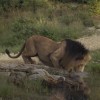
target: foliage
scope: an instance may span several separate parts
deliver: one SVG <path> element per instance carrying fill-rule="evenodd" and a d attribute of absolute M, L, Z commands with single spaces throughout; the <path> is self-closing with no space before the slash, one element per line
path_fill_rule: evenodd
<path fill-rule="evenodd" d="M 10 32 L 11 32 L 9 36 L 7 37 L 4 35 L 6 39 L 0 43 L 2 47 L 3 46 L 7 46 L 10 47 L 15 46 L 15 47 L 21 44 L 22 46 L 23 42 L 25 42 L 27 38 L 35 34 L 42 35 L 52 39 L 56 41 L 58 41 L 68 38 L 72 38 L 74 39 L 80 37 L 82 35 L 81 32 L 83 28 L 83 26 L 81 22 L 79 21 L 80 22 L 75 21 L 71 21 L 73 22 L 68 24 L 70 25 L 62 24 L 64 23 L 59 23 L 58 20 L 54 20 L 50 21 L 47 19 L 43 17 L 44 18 L 38 17 L 40 18 L 36 19 L 35 18 L 31 20 L 30 20 L 23 18 L 19 18 L 17 19 L 12 23 Z"/>
<path fill-rule="evenodd" d="M 89 3 L 97 0 L 74 0 L 80 3 Z"/>
<path fill-rule="evenodd" d="M 100 73 L 94 73 L 90 72 L 89 74 L 88 72 L 88 78 L 86 79 L 87 83 L 91 90 L 90 96 L 90 100 L 99 100 L 100 98 L 100 94 L 99 96 L 100 90 L 100 76 L 99 78 L 100 74 Z"/>
<path fill-rule="evenodd" d="M 4 41 L 2 41 L 2 45 L 9 46 L 15 46 L 23 43 L 27 38 L 33 34 L 34 34 L 35 30 L 34 32 L 34 28 L 31 21 L 29 20 L 24 19 L 20 18 L 22 19 L 17 19 L 13 24 L 12 22 L 11 29 L 11 33 L 13 34 L 8 35 L 10 36 L 5 38 L 8 38 Z"/>
<path fill-rule="evenodd" d="M 40 84 L 42 84 L 42 81 L 40 80 L 30 81 L 26 79 L 25 81 L 24 79 L 25 85 L 22 87 L 18 87 L 13 84 L 8 82 L 7 79 L 8 81 L 8 77 L 3 74 L 0 73 L 0 83 L 3 85 L 0 85 L 0 98 L 4 100 L 33 100 L 31 99 L 40 100 L 47 100 L 47 99 L 49 92 L 47 87 L 44 87 Z M 45 95 L 45 96 L 42 95 L 46 94 Z M 38 95 L 39 93 L 39 97 Z"/>
<path fill-rule="evenodd" d="M 95 51 L 91 53 L 92 57 L 92 59 L 88 65 L 87 66 L 87 70 L 88 70 L 94 73 L 100 73 L 100 50 L 96 50 L 98 51 Z"/>
<path fill-rule="evenodd" d="M 89 12 L 83 12 L 85 13 L 79 12 L 79 16 L 82 21 L 84 26 L 89 27 L 95 26 L 94 25 L 93 21 Z"/>
<path fill-rule="evenodd" d="M 100 1 L 99 0 L 95 0 L 91 2 L 90 3 L 90 8 L 91 12 L 92 12 L 99 15 L 100 13 Z"/>
<path fill-rule="evenodd" d="M 15 21 L 12 25 L 12 31 L 15 33 L 14 36 L 16 40 L 21 39 L 25 39 L 32 35 L 32 34 L 34 31 L 34 29 L 31 21 L 29 20 L 23 19 L 19 19 Z"/>
<path fill-rule="evenodd" d="M 93 20 L 90 13 L 89 12 L 88 5 L 79 4 L 73 3 L 63 3 L 59 2 L 55 3 L 55 2 L 51 0 L 10 0 L 1 0 L 0 6 L 2 9 L 3 10 L 3 2 L 5 5 L 7 11 L 4 11 L 6 13 L 0 13 L 1 14 L 0 19 L 0 51 L 4 52 L 4 49 L 7 47 L 12 48 L 13 45 L 14 51 L 14 52 L 17 51 L 26 40 L 26 39 L 32 35 L 36 34 L 37 35 L 42 35 L 50 38 L 56 41 L 60 41 L 65 39 L 67 38 L 76 39 L 87 34 L 88 33 L 83 32 L 85 28 L 86 27 L 90 27 L 94 25 Z M 19 2 L 19 1 L 22 3 L 21 7 L 18 6 Z M 4 2 L 8 2 L 9 3 L 4 3 Z M 6 6 L 7 5 L 9 6 Z M 74 5 L 76 6 L 73 6 Z"/>
<path fill-rule="evenodd" d="M 48 0 L 0 0 L 0 5 L 1 11 L 6 11 L 7 12 L 11 10 L 12 9 L 23 9 L 27 8 L 27 7 L 32 9 L 34 12 L 40 7 L 48 7 Z"/>
<path fill-rule="evenodd" d="M 54 1 L 58 2 L 56 1 L 64 3 L 71 2 L 84 3 L 88 3 L 98 1 L 100 0 L 56 0 Z"/>

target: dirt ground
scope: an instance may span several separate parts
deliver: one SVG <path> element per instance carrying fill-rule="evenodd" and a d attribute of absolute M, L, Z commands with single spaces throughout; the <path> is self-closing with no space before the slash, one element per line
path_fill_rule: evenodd
<path fill-rule="evenodd" d="M 12 63 L 23 64 L 24 63 L 22 57 L 21 56 L 18 58 L 14 59 L 10 58 L 5 54 L 0 54 L 0 64 L 4 63 L 8 64 Z M 36 64 L 40 63 L 39 59 L 36 57 L 35 57 L 31 59 L 35 60 Z"/>
<path fill-rule="evenodd" d="M 79 41 L 87 47 L 85 48 L 87 48 L 92 51 L 99 49 L 100 49 L 100 34 L 96 35 L 98 34 L 96 34 L 91 36 L 81 38 L 77 40 Z"/>

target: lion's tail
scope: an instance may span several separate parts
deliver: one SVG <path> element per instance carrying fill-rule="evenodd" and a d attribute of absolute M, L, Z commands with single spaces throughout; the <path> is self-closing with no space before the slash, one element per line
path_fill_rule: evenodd
<path fill-rule="evenodd" d="M 18 58 L 22 53 L 25 47 L 25 42 L 24 44 L 20 51 L 17 55 L 14 56 L 10 55 L 10 52 L 7 48 L 5 51 L 7 55 L 11 58 Z"/>

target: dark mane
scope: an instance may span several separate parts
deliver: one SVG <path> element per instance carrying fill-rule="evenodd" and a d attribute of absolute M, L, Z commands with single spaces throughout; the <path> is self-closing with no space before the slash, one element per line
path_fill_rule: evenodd
<path fill-rule="evenodd" d="M 69 53 L 71 57 L 80 57 L 80 58 L 76 58 L 79 59 L 81 59 L 81 57 L 83 57 L 85 54 L 88 54 L 89 50 L 84 47 L 80 42 L 69 39 L 64 40 L 66 41 L 67 46 L 66 47 L 67 52 L 68 50 L 68 55 Z"/>

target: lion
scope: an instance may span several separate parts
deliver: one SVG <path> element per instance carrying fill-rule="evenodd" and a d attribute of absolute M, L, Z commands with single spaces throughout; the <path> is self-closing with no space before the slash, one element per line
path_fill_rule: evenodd
<path fill-rule="evenodd" d="M 84 70 L 85 65 L 88 63 L 91 58 L 90 54 L 88 49 L 87 49 L 79 42 L 74 40 L 68 39 L 63 40 L 60 42 L 59 43 L 54 41 L 53 40 L 43 36 L 38 35 L 34 35 L 30 37 L 29 37 L 26 41 L 18 54 L 14 56 L 10 55 L 10 52 L 7 48 L 5 51 L 7 55 L 11 58 L 18 58 L 21 54 L 23 59 L 26 64 L 32 64 L 36 63 L 31 59 L 31 57 L 35 57 L 37 56 L 43 63 L 44 64 L 51 67 L 60 68 L 66 69 L 68 71 L 74 70 L 75 71 L 79 71 L 83 72 Z"/>

